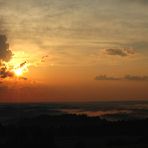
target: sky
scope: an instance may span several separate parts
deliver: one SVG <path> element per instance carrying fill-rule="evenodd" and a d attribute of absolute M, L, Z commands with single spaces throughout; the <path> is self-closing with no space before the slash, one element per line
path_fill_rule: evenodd
<path fill-rule="evenodd" d="M 78 101 L 90 101 L 131 100 L 143 100 L 148 99 L 148 32 L 148 0 L 59 0 L 0 0 L 0 102 L 47 102 Z M 19 77 L 18 74 L 23 67 L 24 72 Z"/>

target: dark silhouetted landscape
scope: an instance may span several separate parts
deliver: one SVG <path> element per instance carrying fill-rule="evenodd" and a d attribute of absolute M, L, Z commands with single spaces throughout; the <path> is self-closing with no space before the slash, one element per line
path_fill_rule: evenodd
<path fill-rule="evenodd" d="M 77 108 L 81 106 L 86 109 L 86 105 L 88 109 L 93 103 L 66 103 L 58 104 L 34 104 L 18 105 L 20 104 L 12 105 L 1 105 L 1 111 L 5 112 L 5 115 L 9 113 L 13 114 L 13 118 L 6 120 L 1 120 L 0 129 L 0 146 L 2 147 L 6 146 L 17 147 L 23 147 L 34 146 L 56 148 L 130 148 L 148 148 L 148 118 L 141 118 L 143 119 L 135 118 L 131 119 L 123 118 L 118 121 L 118 117 L 116 120 L 104 119 L 98 116 L 92 116 L 80 114 L 70 114 L 60 113 L 57 111 L 50 113 L 40 108 L 48 109 L 47 108 L 49 105 L 52 109 L 58 106 L 59 108 L 63 105 L 63 108 Z M 142 102 L 125 102 L 125 104 L 142 104 Z M 113 106 L 113 104 L 117 104 L 117 102 L 111 102 L 106 106 Z M 24 113 L 28 111 L 35 107 L 35 109 L 28 114 Z M 18 114 L 15 118 L 13 111 Z M 100 104 L 98 103 L 98 109 Z M 115 114 L 111 116 L 116 116 Z M 125 116 L 124 114 L 120 116 Z"/>

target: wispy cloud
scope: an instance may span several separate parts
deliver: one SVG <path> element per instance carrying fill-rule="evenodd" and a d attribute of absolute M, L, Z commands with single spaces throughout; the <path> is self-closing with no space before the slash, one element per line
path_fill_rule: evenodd
<path fill-rule="evenodd" d="M 144 76 L 134 75 L 126 75 L 123 77 L 116 77 L 104 75 L 98 75 L 100 76 L 96 76 L 95 79 L 96 80 L 122 80 L 135 81 L 148 81 L 148 76 Z"/>
<path fill-rule="evenodd" d="M 133 1 L 125 0 L 122 2 L 135 3 L 144 4 L 148 4 L 148 1 L 146 0 L 135 0 Z M 121 0 L 121 1 L 122 1 L 123 0 Z"/>

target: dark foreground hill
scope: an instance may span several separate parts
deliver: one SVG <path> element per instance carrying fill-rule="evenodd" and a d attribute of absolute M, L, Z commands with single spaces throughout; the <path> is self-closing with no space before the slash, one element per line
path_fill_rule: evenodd
<path fill-rule="evenodd" d="M 82 115 L 79 116 L 75 115 L 67 115 L 53 116 L 43 115 L 38 117 L 28 118 L 23 119 L 19 118 L 18 121 L 11 123 L 7 125 L 0 125 L 0 146 L 3 147 L 9 146 L 13 147 L 17 147 L 21 148 L 31 146 L 37 147 L 60 148 L 130 148 L 148 148 L 148 119 L 143 120 L 115 121 L 114 122 L 103 120 L 98 117 L 89 117 Z"/>

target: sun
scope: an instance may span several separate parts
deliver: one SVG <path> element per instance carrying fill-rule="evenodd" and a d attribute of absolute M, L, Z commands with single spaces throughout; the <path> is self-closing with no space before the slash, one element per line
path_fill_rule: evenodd
<path fill-rule="evenodd" d="M 23 76 L 24 73 L 28 72 L 28 66 L 26 62 L 24 62 L 16 66 L 13 70 L 14 74 L 18 77 Z"/>
<path fill-rule="evenodd" d="M 14 71 L 14 72 L 16 76 L 20 76 L 23 75 L 23 70 L 20 68 L 19 68 Z"/>

